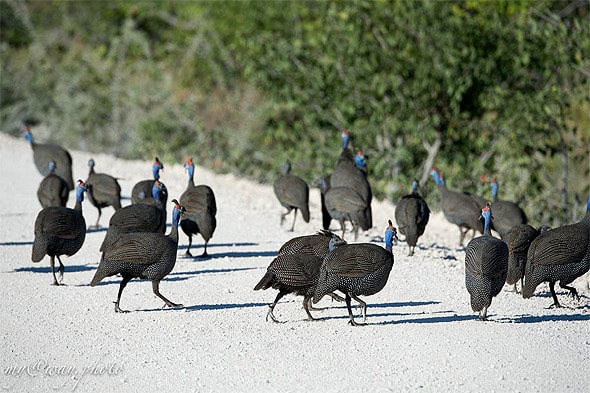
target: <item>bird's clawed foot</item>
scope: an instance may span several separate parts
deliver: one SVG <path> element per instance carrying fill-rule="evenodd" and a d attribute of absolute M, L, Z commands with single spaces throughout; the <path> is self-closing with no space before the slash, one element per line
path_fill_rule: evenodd
<path fill-rule="evenodd" d="M 364 326 L 367 324 L 365 323 L 361 323 L 357 322 L 352 318 L 351 318 L 348 323 L 353 326 Z"/>
<path fill-rule="evenodd" d="M 275 316 L 274 317 L 273 309 L 270 305 L 269 307 L 269 310 L 266 316 L 266 320 L 268 323 L 269 318 L 269 316 L 273 323 L 281 323 L 281 322 L 277 320 Z"/>
<path fill-rule="evenodd" d="M 560 303 L 556 301 L 557 302 L 555 302 L 548 307 L 549 309 L 556 308 L 562 308 L 561 304 Z"/>
<path fill-rule="evenodd" d="M 62 282 L 58 282 L 57 280 L 55 281 L 50 285 L 55 286 L 65 286 L 67 285 Z"/>
<path fill-rule="evenodd" d="M 579 301 L 580 299 L 580 297 L 576 289 L 571 287 L 569 295 L 574 299 Z"/>
<path fill-rule="evenodd" d="M 128 310 L 124 310 L 120 308 L 118 302 L 114 302 L 115 304 L 115 312 L 118 313 L 129 313 L 129 311 Z"/>
<path fill-rule="evenodd" d="M 165 308 L 167 306 L 171 308 L 182 308 L 184 307 L 183 304 L 179 304 L 173 303 L 169 301 L 166 301 L 163 307 L 161 308 Z"/>

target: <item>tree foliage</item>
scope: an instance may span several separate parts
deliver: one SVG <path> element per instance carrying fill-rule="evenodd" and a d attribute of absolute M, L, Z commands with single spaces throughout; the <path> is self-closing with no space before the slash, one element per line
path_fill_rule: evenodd
<path fill-rule="evenodd" d="M 522 203 L 533 224 L 558 224 L 576 219 L 590 190 L 590 41 L 589 4 L 587 0 L 567 1 L 425 1 L 205 1 L 131 2 L 122 0 L 77 2 L 8 0 L 0 3 L 1 130 L 16 133 L 24 121 L 39 126 L 43 137 L 86 150 L 109 152 L 125 157 L 150 159 L 156 154 L 174 162 L 189 154 L 201 164 L 219 171 L 235 171 L 267 182 L 276 178 L 286 158 L 294 162 L 294 171 L 310 182 L 331 171 L 340 149 L 339 131 L 345 127 L 353 131 L 353 145 L 369 156 L 370 178 L 377 196 L 396 200 L 407 191 L 412 178 L 419 178 L 433 207 L 438 200 L 427 174 L 434 164 L 445 172 L 449 187 L 491 195 L 490 187 L 478 181 L 483 174 L 499 179 L 502 197 Z"/>

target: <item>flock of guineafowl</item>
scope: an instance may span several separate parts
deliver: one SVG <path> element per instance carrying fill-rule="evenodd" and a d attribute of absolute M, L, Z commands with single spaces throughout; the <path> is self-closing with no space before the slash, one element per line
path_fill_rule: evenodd
<path fill-rule="evenodd" d="M 38 198 L 43 208 L 37 215 L 31 261 L 38 262 L 49 255 L 54 286 L 63 282 L 64 266 L 59 256 L 73 256 L 84 244 L 87 226 L 81 209 L 85 194 L 98 211 L 97 227 L 103 207 L 111 206 L 115 210 L 100 248 L 102 256 L 90 286 L 94 286 L 108 276 L 121 275 L 121 280 L 115 304 L 115 312 L 127 312 L 120 308 L 121 295 L 128 282 L 134 278 L 151 280 L 154 293 L 170 307 L 182 307 L 163 296 L 159 290 L 159 282 L 173 270 L 178 252 L 179 226 L 188 237 L 187 255 L 191 255 L 192 236 L 200 234 L 205 242 L 202 256 L 207 256 L 207 245 L 215 230 L 217 208 L 213 190 L 208 185 L 195 185 L 193 160 L 188 158 L 184 165 L 188 176 L 188 186 L 179 199 L 172 199 L 172 226 L 169 234 L 165 234 L 168 197 L 167 187 L 159 180 L 163 165 L 156 156 L 153 166 L 153 178 L 140 181 L 133 187 L 130 206 L 121 206 L 121 187 L 115 177 L 94 171 L 95 161 L 90 159 L 88 178 L 74 183 L 72 176 L 72 159 L 67 150 L 57 145 L 36 143 L 28 126 L 22 132 L 32 147 L 35 165 L 44 177 L 38 188 Z M 319 180 L 323 229 L 314 234 L 292 238 L 281 247 L 254 290 L 277 289 L 278 293 L 265 318 L 277 322 L 273 312 L 279 300 L 288 293 L 303 296 L 303 307 L 309 320 L 313 320 L 313 305 L 326 295 L 346 303 L 350 325 L 361 325 L 353 317 L 351 301 L 356 300 L 366 320 L 366 303 L 358 297 L 372 295 L 384 289 L 394 263 L 393 246 L 399 229 L 413 256 L 419 238 L 424 232 L 429 220 L 430 209 L 418 191 L 418 181 L 413 182 L 412 191 L 397 202 L 394 212 L 397 230 L 389 220 L 384 236 L 385 248 L 371 243 L 348 243 L 344 240 L 347 221 L 351 224 L 355 242 L 360 228 L 364 232 L 373 226 L 371 205 L 372 193 L 367 176 L 366 158 L 360 150 L 355 154 L 349 146 L 351 134 L 346 129 L 342 133 L 343 148 L 332 174 Z M 458 226 L 460 231 L 459 245 L 463 246 L 465 235 L 471 230 L 474 234 L 465 249 L 465 286 L 471 298 L 471 307 L 485 321 L 492 300 L 506 283 L 516 288 L 520 280 L 522 297 L 530 298 L 539 284 L 548 281 L 554 307 L 561 307 L 554 289 L 556 281 L 574 297 L 579 297 L 576 288 L 567 285 L 590 270 L 590 197 L 585 217 L 580 222 L 555 228 L 542 227 L 537 229 L 527 224 L 526 214 L 514 203 L 497 199 L 498 183 L 492 180 L 493 201 L 475 195 L 447 188 L 443 174 L 434 168 L 430 173 L 437 186 L 442 211 L 447 221 Z M 273 184 L 274 193 L 286 212 L 281 215 L 281 226 L 289 213 L 293 211 L 292 232 L 299 212 L 306 223 L 310 220 L 308 183 L 291 172 L 291 164 L 287 162 L 283 173 Z M 73 209 L 66 206 L 70 190 L 75 190 L 76 203 Z M 341 236 L 329 230 L 332 220 L 339 221 Z M 55 267 L 55 258 L 59 261 L 58 278 Z M 492 229 L 501 237 L 493 236 Z"/>

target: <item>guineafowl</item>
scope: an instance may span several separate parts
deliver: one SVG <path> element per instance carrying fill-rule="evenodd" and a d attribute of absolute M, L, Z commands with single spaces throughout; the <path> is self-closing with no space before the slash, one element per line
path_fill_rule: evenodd
<path fill-rule="evenodd" d="M 358 166 L 351 150 L 348 146 L 350 141 L 350 134 L 348 130 L 344 130 L 341 134 L 343 144 L 343 148 L 330 179 L 330 188 L 341 187 L 346 187 L 354 189 L 362 198 L 367 208 L 364 210 L 365 216 L 365 221 L 370 229 L 372 226 L 372 210 L 371 206 L 372 198 L 372 190 L 367 178 L 367 173 Z"/>
<path fill-rule="evenodd" d="M 178 242 L 178 227 L 184 208 L 173 198 L 175 206 L 172 213 L 172 227 L 170 233 L 166 235 L 159 233 L 150 233 L 146 232 L 125 234 L 121 235 L 104 249 L 101 260 L 90 285 L 95 287 L 102 279 L 121 273 L 122 279 L 115 304 L 115 312 L 129 312 L 120 308 L 120 301 L 123 290 L 129 281 L 134 278 L 146 279 L 152 281 L 153 293 L 165 302 L 165 305 L 174 308 L 183 307 L 183 304 L 175 304 L 170 301 L 159 292 L 159 282 L 172 271 L 176 262 Z"/>
<path fill-rule="evenodd" d="M 395 219 L 400 233 L 406 236 L 406 242 L 410 248 L 408 256 L 414 255 L 414 251 L 418 238 L 422 235 L 429 220 L 430 212 L 428 205 L 418 192 L 418 180 L 412 181 L 412 190 L 411 194 L 403 196 L 397 204 L 395 210 Z"/>
<path fill-rule="evenodd" d="M 281 298 L 287 294 L 292 293 L 299 296 L 303 296 L 303 306 L 309 320 L 315 320 L 310 312 L 311 299 L 314 294 L 318 280 L 320 267 L 323 261 L 323 256 L 318 254 L 325 254 L 330 250 L 345 242 L 337 236 L 332 236 L 325 233 L 293 239 L 290 243 L 283 246 L 276 257 L 269 266 L 266 273 L 253 290 L 265 290 L 271 287 L 280 290 L 270 307 L 265 320 L 270 319 L 274 322 L 278 322 L 273 312 L 276 305 Z M 324 240 L 328 240 L 328 246 L 324 253 Z"/>
<path fill-rule="evenodd" d="M 441 208 L 445 217 L 449 222 L 458 226 L 460 230 L 460 235 L 459 246 L 463 248 L 463 243 L 465 235 L 470 229 L 476 230 L 483 234 L 484 229 L 481 221 L 476 218 L 480 215 L 480 206 L 470 194 L 455 191 L 448 189 L 446 185 L 439 175 L 439 171 L 434 167 L 430 173 L 437 185 L 440 196 L 441 204 Z"/>
<path fill-rule="evenodd" d="M 101 253 L 111 243 L 115 241 L 121 234 L 143 232 L 164 233 L 166 226 L 166 210 L 161 201 L 162 185 L 157 179 L 154 183 L 152 194 L 153 194 L 153 204 L 141 203 L 128 205 L 116 211 L 111 218 L 109 222 L 109 227 L 102 244 L 100 248 Z"/>
<path fill-rule="evenodd" d="M 500 292 L 505 283 L 508 269 L 508 248 L 505 242 L 500 239 L 494 237 L 491 232 L 492 211 L 488 202 L 481 212 L 480 216 L 484 221 L 484 234 L 471 240 L 466 247 L 465 256 L 465 282 L 467 290 L 470 295 L 472 311 L 479 312 L 480 320 L 487 320 L 487 311 L 494 297 Z"/>
<path fill-rule="evenodd" d="M 293 209 L 294 213 L 294 218 L 290 231 L 294 230 L 295 223 L 298 209 L 299 211 L 300 209 L 304 222 L 310 222 L 309 201 L 309 186 L 304 180 L 297 176 L 290 173 L 291 169 L 291 165 L 288 160 L 284 168 L 284 173 L 276 179 L 273 185 L 274 193 L 281 205 L 287 209 L 287 212 L 281 214 L 281 226 L 283 223 L 286 217 Z"/>
<path fill-rule="evenodd" d="M 191 157 L 184 165 L 189 177 L 187 188 L 181 196 L 180 201 L 181 205 L 186 209 L 181 225 L 183 232 L 188 236 L 189 242 L 185 256 L 192 256 L 190 250 L 192 243 L 192 234 L 201 234 L 205 242 L 204 246 L 204 250 L 200 257 L 208 257 L 207 245 L 213 234 L 217 226 L 216 215 L 217 211 L 216 202 L 213 190 L 208 185 L 201 185 L 195 186 L 193 178 L 194 174 L 194 165 Z"/>
<path fill-rule="evenodd" d="M 314 304 L 326 295 L 337 290 L 344 293 L 349 316 L 349 323 L 355 326 L 359 324 L 354 319 L 351 307 L 351 298 L 359 302 L 363 310 L 363 320 L 366 321 L 366 303 L 357 297 L 362 295 L 369 296 L 377 293 L 383 289 L 386 284 L 394 262 L 394 258 L 392 250 L 394 238 L 397 238 L 397 233 L 390 220 L 385 233 L 385 239 L 386 249 L 371 243 L 345 244 L 337 247 L 326 255 L 320 268 L 318 283 L 313 298 Z"/>
<path fill-rule="evenodd" d="M 502 239 L 505 241 L 509 231 L 515 226 L 527 223 L 527 217 L 523 210 L 514 202 L 498 199 L 498 183 L 496 179 L 491 180 L 492 196 L 493 196 L 492 203 L 492 207 L 494 215 L 493 229 L 497 231 Z"/>
<path fill-rule="evenodd" d="M 532 296 L 537 286 L 542 282 L 549 282 L 549 286 L 554 303 L 550 306 L 561 307 L 555 292 L 554 285 L 558 281 L 561 288 L 569 290 L 572 297 L 578 297 L 577 290 L 569 284 L 590 270 L 590 197 L 587 204 L 587 213 L 581 221 L 542 232 L 538 237 L 533 240 L 529 248 L 525 270 L 524 283 L 522 294 L 525 299 Z"/>
<path fill-rule="evenodd" d="M 160 161 L 158 157 L 155 157 L 155 160 L 152 166 L 153 179 L 143 180 L 135 184 L 132 190 L 131 197 L 132 204 L 143 203 L 153 204 L 152 193 L 153 186 L 155 181 L 160 179 L 160 171 L 164 171 L 164 165 Z M 160 183 L 162 184 L 161 199 L 163 206 L 167 206 L 168 191 L 165 185 L 161 181 Z"/>
<path fill-rule="evenodd" d="M 353 227 L 354 239 L 357 240 L 359 228 L 365 230 L 370 229 L 367 212 L 368 206 L 360 194 L 352 188 L 348 187 L 332 187 L 324 193 L 325 206 L 330 216 L 341 224 L 342 238 L 344 238 L 345 230 L 345 222 L 350 221 Z"/>
<path fill-rule="evenodd" d="M 37 193 L 38 199 L 43 208 L 54 206 L 66 207 L 70 189 L 66 181 L 55 174 L 56 163 L 52 159 L 49 164 L 49 173 L 44 178 L 40 184 Z"/>
<path fill-rule="evenodd" d="M 291 239 L 284 243 L 278 251 L 278 255 L 293 254 L 302 254 L 313 255 L 324 258 L 329 251 L 330 240 L 334 239 L 335 246 L 345 243 L 345 241 L 333 232 L 326 230 L 321 230 L 312 235 L 299 236 Z"/>
<path fill-rule="evenodd" d="M 65 180 L 68 184 L 69 190 L 73 190 L 75 186 L 72 175 L 72 159 L 70 154 L 66 149 L 61 146 L 53 144 L 39 144 L 35 142 L 33 136 L 28 126 L 22 132 L 25 137 L 29 142 L 32 148 L 34 162 L 39 172 L 44 176 L 49 173 L 48 163 L 53 160 L 55 162 L 56 166 L 55 174 Z"/>
<path fill-rule="evenodd" d="M 528 250 L 532 241 L 539 235 L 540 231 L 527 224 L 521 224 L 515 226 L 509 230 L 505 240 L 508 246 L 509 253 L 508 266 L 508 271 L 506 281 L 507 285 L 514 285 L 514 290 L 516 293 L 520 293 L 517 288 L 517 282 L 521 280 L 521 289 L 523 285 L 524 273 L 526 265 Z"/>
<path fill-rule="evenodd" d="M 82 212 L 82 202 L 84 198 L 84 193 L 87 189 L 85 184 L 82 180 L 78 180 L 78 185 L 76 191 L 76 203 L 73 209 L 65 207 L 49 207 L 45 208 L 38 213 L 35 223 L 35 236 L 32 249 L 32 262 L 40 262 L 47 254 L 50 258 L 50 263 L 54 281 L 52 285 L 61 285 L 65 269 L 60 257 L 62 255 L 72 256 L 79 251 L 83 244 L 86 236 L 86 224 Z M 57 257 L 59 264 L 59 273 L 60 279 L 58 283 L 55 273 L 55 258 Z"/>
<path fill-rule="evenodd" d="M 101 215 L 102 209 L 108 206 L 112 206 L 115 211 L 121 209 L 121 188 L 116 178 L 104 173 L 96 173 L 94 169 L 95 162 L 92 158 L 88 161 L 89 173 L 86 182 L 88 189 L 88 200 L 98 209 L 98 215 L 96 223 L 93 227 L 98 228 Z"/>

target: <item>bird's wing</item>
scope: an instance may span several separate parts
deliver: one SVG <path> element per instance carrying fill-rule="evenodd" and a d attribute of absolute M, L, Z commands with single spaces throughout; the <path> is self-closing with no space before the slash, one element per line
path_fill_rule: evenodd
<path fill-rule="evenodd" d="M 154 233 L 135 233 L 131 234 L 122 235 L 104 251 L 104 258 L 111 261 L 117 261 L 131 263 L 150 265 L 159 261 L 169 245 L 169 242 L 166 236 Z"/>

